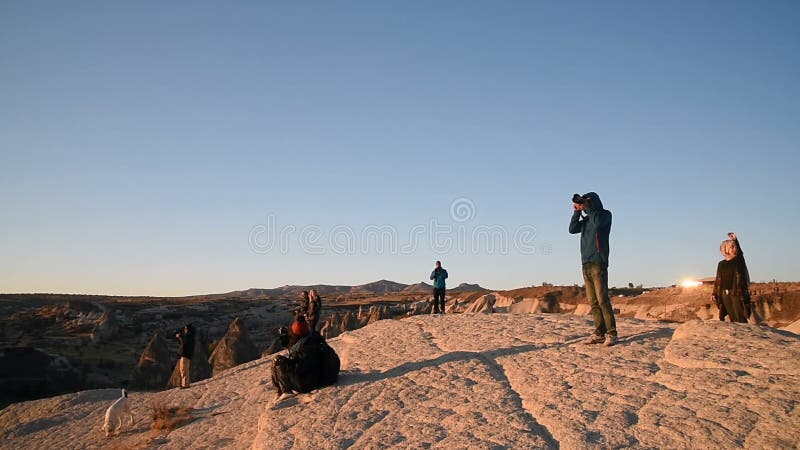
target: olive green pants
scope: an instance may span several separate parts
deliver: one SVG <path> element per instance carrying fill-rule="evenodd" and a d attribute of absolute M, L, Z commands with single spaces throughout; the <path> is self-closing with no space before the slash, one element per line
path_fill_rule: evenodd
<path fill-rule="evenodd" d="M 587 298 L 591 307 L 592 314 L 595 325 L 595 333 L 598 337 L 607 334 L 616 336 L 617 334 L 615 319 L 613 309 L 610 300 L 608 290 L 608 276 L 607 265 L 596 263 L 587 263 L 583 265 L 583 274 Z"/>

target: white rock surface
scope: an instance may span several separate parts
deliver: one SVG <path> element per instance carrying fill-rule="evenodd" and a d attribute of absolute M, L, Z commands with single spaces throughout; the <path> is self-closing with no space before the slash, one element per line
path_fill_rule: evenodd
<path fill-rule="evenodd" d="M 321 448 L 568 448 L 797 448 L 800 443 L 800 337 L 755 325 L 697 321 L 681 324 L 619 319 L 620 341 L 614 348 L 578 344 L 592 329 L 587 318 L 573 315 L 454 314 L 381 321 L 330 341 L 341 357 L 343 371 L 338 385 L 295 397 L 271 407 L 270 359 L 262 359 L 232 369 L 185 390 L 130 394 L 136 423 L 117 437 L 106 438 L 100 430 L 105 408 L 119 395 L 117 390 L 89 391 L 9 406 L 0 413 L 0 435 L 3 448 L 254 448 L 258 449 Z M 150 432 L 149 405 L 157 402 L 194 407 L 195 420 L 167 434 Z"/>

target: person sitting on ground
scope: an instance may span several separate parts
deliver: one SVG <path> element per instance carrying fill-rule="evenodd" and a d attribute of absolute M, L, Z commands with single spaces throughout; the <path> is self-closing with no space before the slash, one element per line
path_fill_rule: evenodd
<path fill-rule="evenodd" d="M 749 291 L 749 274 L 741 247 L 736 234 L 728 233 L 729 240 L 723 241 L 720 247 L 720 251 L 724 258 L 718 263 L 712 299 L 720 309 L 720 321 L 727 315 L 731 322 L 747 323 L 751 313 L 751 301 Z"/>
<path fill-rule="evenodd" d="M 298 314 L 295 319 L 290 328 L 288 342 L 288 348 L 290 348 L 296 344 L 299 340 L 309 335 L 311 331 L 312 331 L 306 318 L 304 314 Z"/>
<path fill-rule="evenodd" d="M 279 355 L 273 360 L 272 379 L 277 395 L 277 401 L 295 393 L 306 393 L 318 388 L 331 385 L 337 381 L 340 368 L 340 360 L 336 353 L 319 333 L 311 331 L 297 341 L 290 349 L 286 356 Z M 300 322 L 294 322 L 299 325 L 293 332 L 303 332 Z M 307 323 L 305 330 L 309 329 Z"/>
<path fill-rule="evenodd" d="M 295 312 L 295 320 L 288 326 L 283 326 L 278 329 L 278 334 L 264 353 L 268 355 L 276 353 L 285 349 L 291 348 L 296 342 L 310 333 L 311 329 L 305 315 L 298 308 Z"/>

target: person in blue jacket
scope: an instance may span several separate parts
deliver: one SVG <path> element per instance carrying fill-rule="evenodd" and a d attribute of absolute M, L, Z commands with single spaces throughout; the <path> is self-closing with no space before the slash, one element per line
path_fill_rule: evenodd
<path fill-rule="evenodd" d="M 569 226 L 569 233 L 582 235 L 580 245 L 583 275 L 585 283 L 586 294 L 590 305 L 595 326 L 595 333 L 585 342 L 589 344 L 604 343 L 605 346 L 613 346 L 617 341 L 617 333 L 614 312 L 609 298 L 608 285 L 609 239 L 612 221 L 612 213 L 605 209 L 598 195 L 592 191 L 583 195 L 575 194 L 573 198 L 573 213 Z"/>
<path fill-rule="evenodd" d="M 446 285 L 445 280 L 448 276 L 447 272 L 441 265 L 441 261 L 436 261 L 435 268 L 431 274 L 429 279 L 433 280 L 433 292 L 434 296 L 433 311 L 435 313 L 445 313 L 445 297 Z"/>

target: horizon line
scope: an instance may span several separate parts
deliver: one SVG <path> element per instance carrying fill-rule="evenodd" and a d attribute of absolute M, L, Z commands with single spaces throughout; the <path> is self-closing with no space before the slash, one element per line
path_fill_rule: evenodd
<path fill-rule="evenodd" d="M 352 288 L 382 282 L 389 282 L 403 285 L 407 287 L 426 282 L 420 282 L 408 284 L 387 279 L 381 279 L 370 282 L 350 285 L 346 284 L 328 284 L 324 283 L 304 284 L 288 284 L 272 287 L 251 287 L 244 289 L 220 292 L 180 295 L 127 294 L 90 293 L 76 292 L 0 292 L 0 296 L 11 295 L 61 295 L 107 297 L 126 297 L 149 298 L 178 298 L 199 297 L 217 295 L 223 295 L 252 290 L 273 290 L 282 288 L 323 286 L 340 287 L 348 287 Z M 582 284 L 575 283 L 571 284 L 561 284 L 549 283 L 549 286 L 540 285 L 528 285 L 507 289 L 491 289 L 480 285 L 480 283 L 471 283 L 463 282 L 453 288 L 457 288 L 463 284 L 472 285 L 476 285 L 490 292 L 501 292 L 527 288 L 542 287 L 571 287 L 576 285 L 581 286 Z M 791 280 L 787 281 L 774 279 L 766 281 L 752 281 L 751 284 L 784 284 L 799 283 L 800 281 L 796 280 Z M 641 285 L 643 289 L 653 289 L 673 287 L 679 286 L 680 282 L 664 286 L 647 286 Z M 627 286 L 612 286 L 608 289 L 623 289 L 628 288 Z"/>

